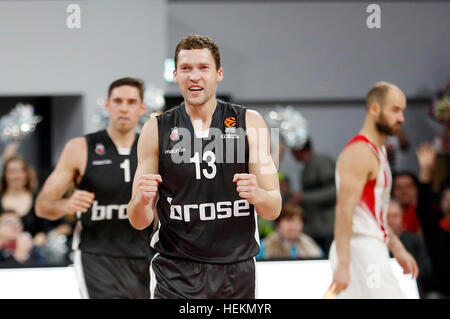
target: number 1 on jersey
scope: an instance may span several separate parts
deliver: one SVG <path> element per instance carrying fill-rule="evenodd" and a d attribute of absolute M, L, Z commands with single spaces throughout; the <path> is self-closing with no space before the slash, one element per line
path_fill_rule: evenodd
<path fill-rule="evenodd" d="M 124 180 L 127 184 L 128 183 L 131 181 L 130 170 L 130 161 L 129 159 L 125 159 L 120 165 L 120 169 L 121 167 L 124 171 Z"/>

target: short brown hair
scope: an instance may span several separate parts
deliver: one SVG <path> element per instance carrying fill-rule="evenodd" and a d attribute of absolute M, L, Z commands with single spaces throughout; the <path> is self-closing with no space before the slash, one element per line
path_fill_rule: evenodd
<path fill-rule="evenodd" d="M 280 215 L 277 220 L 278 224 L 282 219 L 290 219 L 294 217 L 299 217 L 303 222 L 304 220 L 304 214 L 303 209 L 300 205 L 290 204 L 288 203 L 283 206 Z"/>
<path fill-rule="evenodd" d="M 175 68 L 177 68 L 178 55 L 181 50 L 206 49 L 204 48 L 209 49 L 214 59 L 217 71 L 221 66 L 219 49 L 212 39 L 206 36 L 194 34 L 192 34 L 185 37 L 181 38 L 177 46 L 176 45 L 174 60 L 175 58 Z"/>
<path fill-rule="evenodd" d="M 366 96 L 366 102 L 367 110 L 371 104 L 375 102 L 379 104 L 382 108 L 384 106 L 386 99 L 387 96 L 391 88 L 396 88 L 396 86 L 388 82 L 382 81 L 381 82 L 377 82 L 368 92 Z"/>
<path fill-rule="evenodd" d="M 112 90 L 118 87 L 127 85 L 130 86 L 134 87 L 138 89 L 141 100 L 142 102 L 144 98 L 144 96 L 145 86 L 143 81 L 142 80 L 138 78 L 125 77 L 114 81 L 110 85 L 108 89 L 108 98 L 111 96 Z"/>

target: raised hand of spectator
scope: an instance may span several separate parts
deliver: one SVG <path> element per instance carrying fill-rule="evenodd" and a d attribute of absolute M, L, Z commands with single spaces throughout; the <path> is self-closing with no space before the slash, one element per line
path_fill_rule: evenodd
<path fill-rule="evenodd" d="M 436 157 L 436 153 L 432 144 L 428 143 L 422 143 L 416 151 L 417 156 L 420 168 L 419 179 L 422 183 L 427 183 L 431 182 L 432 177 L 433 169 L 435 165 Z"/>

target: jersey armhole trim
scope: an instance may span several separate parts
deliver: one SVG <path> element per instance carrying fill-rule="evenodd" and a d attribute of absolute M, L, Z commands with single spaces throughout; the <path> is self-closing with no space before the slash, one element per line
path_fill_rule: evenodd
<path fill-rule="evenodd" d="M 86 135 L 82 137 L 85 139 L 86 145 L 86 164 L 83 172 L 80 172 L 81 178 L 79 182 L 77 184 L 75 181 L 75 186 L 77 187 L 83 183 L 87 172 L 88 172 L 90 168 L 91 158 L 89 150 L 91 145 L 90 140 L 87 135 Z"/>

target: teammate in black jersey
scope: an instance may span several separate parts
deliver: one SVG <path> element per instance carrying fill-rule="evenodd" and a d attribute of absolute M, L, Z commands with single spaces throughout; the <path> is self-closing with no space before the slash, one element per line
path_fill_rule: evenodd
<path fill-rule="evenodd" d="M 78 214 L 78 223 L 74 232 L 75 267 L 82 297 L 87 298 L 149 298 L 150 227 L 138 231 L 130 225 L 127 214 L 127 204 L 131 196 L 132 180 L 137 164 L 137 155 L 136 151 L 138 137 L 136 130 L 140 116 L 146 111 L 143 101 L 144 85 L 141 80 L 132 78 L 123 78 L 113 82 L 109 88 L 105 107 L 110 116 L 107 129 L 84 136 L 71 139 L 65 146 L 55 169 L 45 183 L 37 199 L 36 206 L 36 215 L 54 220 L 68 214 Z M 76 185 L 76 190 L 70 198 L 66 199 L 61 198 L 73 181 Z"/>
<path fill-rule="evenodd" d="M 159 221 L 158 230 L 152 238 L 152 245 L 157 252 L 151 263 L 151 297 L 156 298 L 255 298 L 255 256 L 259 251 L 259 240 L 257 232 L 256 215 L 272 220 L 278 217 L 281 207 L 281 199 L 276 169 L 271 157 L 269 134 L 263 118 L 255 111 L 247 110 L 243 107 L 216 100 L 216 86 L 223 78 L 218 47 L 209 37 L 191 35 L 180 40 L 176 49 L 174 79 L 178 84 L 185 101 L 181 105 L 150 120 L 144 125 L 138 145 L 138 164 L 133 185 L 133 196 L 128 206 L 130 222 L 136 229 L 147 228 L 157 216 Z"/>

